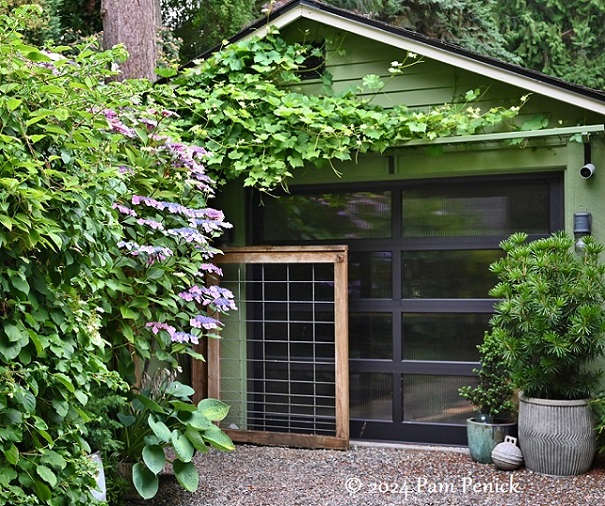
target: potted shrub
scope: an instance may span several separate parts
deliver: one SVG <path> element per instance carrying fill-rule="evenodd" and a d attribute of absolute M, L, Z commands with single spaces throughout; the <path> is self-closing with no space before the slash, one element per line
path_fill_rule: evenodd
<path fill-rule="evenodd" d="M 486 332 L 483 342 L 477 347 L 480 353 L 480 368 L 475 370 L 478 375 L 478 383 L 476 387 L 466 386 L 459 389 L 460 396 L 471 401 L 478 416 L 467 419 L 467 435 L 469 451 L 473 460 L 480 463 L 492 463 L 491 454 L 496 445 L 504 441 L 505 437 L 509 435 L 516 436 L 517 425 L 513 418 L 517 408 L 513 401 L 513 389 L 506 366 L 504 364 L 499 343 L 490 334 Z"/>
<path fill-rule="evenodd" d="M 598 385 L 600 373 L 590 366 L 603 355 L 605 340 L 605 268 L 597 259 L 604 248 L 591 237 L 585 238 L 585 248 L 578 254 L 574 253 L 574 240 L 562 231 L 545 238 L 527 243 L 527 234 L 517 233 L 500 244 L 507 255 L 489 268 L 497 274 L 499 281 L 489 294 L 500 299 L 495 306 L 495 314 L 490 321 L 491 337 L 499 343 L 514 386 L 521 390 L 518 420 L 519 443 L 528 469 L 546 474 L 557 475 L 581 474 L 591 467 L 595 451 L 594 415 L 589 401 Z"/>

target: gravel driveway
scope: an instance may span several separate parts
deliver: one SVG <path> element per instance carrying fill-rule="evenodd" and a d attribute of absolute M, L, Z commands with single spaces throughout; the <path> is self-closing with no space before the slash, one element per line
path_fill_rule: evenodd
<path fill-rule="evenodd" d="M 494 466 L 474 463 L 465 449 L 432 449 L 408 446 L 393 448 L 382 446 L 364 446 L 352 445 L 350 451 L 309 450 L 274 447 L 239 446 L 231 453 L 213 452 L 195 457 L 201 478 L 199 490 L 193 494 L 183 491 L 170 480 L 164 482 L 156 498 L 143 504 L 154 506 L 354 506 L 418 505 L 461 506 L 512 506 L 516 505 L 539 506 L 557 505 L 568 506 L 605 506 L 605 466 L 597 463 L 588 474 L 572 477 L 553 477 L 536 474 L 522 468 L 513 472 L 498 471 Z"/>

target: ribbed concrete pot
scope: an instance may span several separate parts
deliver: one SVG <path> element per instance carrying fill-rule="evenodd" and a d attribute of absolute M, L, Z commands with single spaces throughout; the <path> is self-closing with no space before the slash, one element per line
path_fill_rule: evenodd
<path fill-rule="evenodd" d="M 588 400 L 550 400 L 524 397 L 521 393 L 520 400 L 518 422 L 519 443 L 527 469 L 544 474 L 562 476 L 578 475 L 587 472 L 591 467 L 596 449 L 594 426 L 594 415 Z"/>

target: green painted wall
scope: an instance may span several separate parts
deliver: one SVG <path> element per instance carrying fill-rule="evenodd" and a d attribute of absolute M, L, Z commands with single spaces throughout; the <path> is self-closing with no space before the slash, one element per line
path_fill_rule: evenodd
<path fill-rule="evenodd" d="M 564 175 L 564 205 L 565 227 L 570 232 L 573 227 L 573 212 L 591 211 L 593 219 L 593 234 L 599 242 L 605 242 L 605 143 L 601 134 L 592 136 L 592 161 L 597 167 L 597 173 L 587 181 L 579 176 L 579 169 L 584 163 L 584 146 L 561 137 L 549 137 L 514 146 L 499 142 L 444 146 L 441 154 L 435 156 L 425 147 L 403 147 L 389 151 L 382 156 L 364 156 L 355 162 L 337 162 L 333 169 L 308 167 L 295 170 L 289 185 L 433 178 L 514 174 L 547 171 L 561 171 Z M 375 72 L 389 81 L 387 87 L 372 100 L 386 106 L 405 104 L 410 107 L 426 107 L 451 101 L 468 90 L 480 87 L 486 91 L 479 104 L 483 107 L 502 105 L 507 107 L 515 103 L 527 91 L 435 61 L 428 60 L 405 71 L 404 75 L 391 79 L 388 70 L 391 61 L 405 58 L 403 51 L 349 34 L 336 33 L 332 28 L 306 21 L 289 27 L 281 33 L 290 40 L 328 40 L 327 65 L 334 78 L 334 91 L 341 91 L 360 84 L 364 75 Z M 546 97 L 533 95 L 523 110 L 522 121 L 539 114 L 550 119 L 549 128 L 605 123 L 605 117 Z M 241 183 L 236 181 L 226 186 L 220 191 L 215 205 L 224 211 L 228 220 L 235 225 L 231 246 L 246 245 L 246 198 Z M 318 92 L 321 87 L 315 82 L 309 82 L 299 88 L 309 93 Z M 240 415 L 245 420 L 245 403 L 240 399 L 232 398 Z M 232 348 L 230 356 L 242 359 L 245 349 Z"/>

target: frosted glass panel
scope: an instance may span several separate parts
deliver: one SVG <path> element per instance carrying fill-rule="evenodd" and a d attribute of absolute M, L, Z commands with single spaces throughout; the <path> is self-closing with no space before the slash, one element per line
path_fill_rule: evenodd
<path fill-rule="evenodd" d="M 488 298 L 488 292 L 497 283 L 497 277 L 489 271 L 489 264 L 501 258 L 503 253 L 499 250 L 435 251 L 411 251 L 402 253 L 402 298 Z"/>
<path fill-rule="evenodd" d="M 262 212 L 262 225 L 261 242 L 276 242 L 318 240 L 328 240 L 368 238 L 384 238 L 391 237 L 391 191 L 372 192 L 357 191 L 355 192 L 314 194 L 304 195 L 287 195 L 265 200 Z"/>
<path fill-rule="evenodd" d="M 386 420 L 391 421 L 393 416 L 392 399 L 393 393 L 392 376 L 389 374 L 377 373 L 353 373 L 350 377 L 350 417 L 354 419 L 363 419 Z"/>
<path fill-rule="evenodd" d="M 389 313 L 351 313 L 349 319 L 349 358 L 376 359 L 392 359 L 392 315 Z"/>
<path fill-rule="evenodd" d="M 479 355 L 476 346 L 482 342 L 485 331 L 489 328 L 488 322 L 491 316 L 489 314 L 445 313 L 417 313 L 413 314 L 404 314 L 402 318 L 402 334 L 403 360 L 433 360 L 456 361 L 479 361 Z"/>
<path fill-rule="evenodd" d="M 357 252 L 349 254 L 349 297 L 353 299 L 366 298 L 392 298 L 392 252 Z"/>
<path fill-rule="evenodd" d="M 425 186 L 403 190 L 402 203 L 405 237 L 499 236 L 507 236 L 514 232 L 522 230 L 528 233 L 549 233 L 549 216 L 550 194 L 548 185 L 541 182 L 505 182 L 486 182 L 470 185 L 466 183 L 433 183 L 429 186 Z"/>
<path fill-rule="evenodd" d="M 471 377 L 424 375 L 403 375 L 403 407 L 404 421 L 408 421 L 432 423 L 464 424 L 467 418 L 473 416 L 473 409 L 471 404 L 459 396 L 458 389 L 465 385 L 476 385 L 476 380 Z"/>

